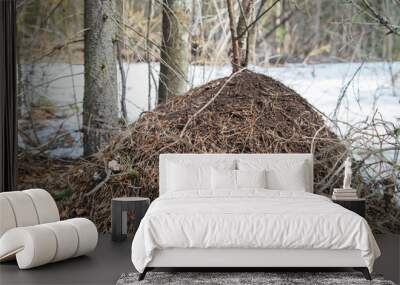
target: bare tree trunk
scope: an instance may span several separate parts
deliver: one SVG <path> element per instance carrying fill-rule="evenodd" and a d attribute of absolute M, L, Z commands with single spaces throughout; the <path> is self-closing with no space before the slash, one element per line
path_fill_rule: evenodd
<path fill-rule="evenodd" d="M 291 12 L 287 12 L 285 11 L 290 11 L 290 7 L 287 2 L 283 1 L 282 4 L 282 8 L 283 10 L 281 16 L 280 23 L 285 31 L 285 35 L 283 43 L 283 51 L 286 57 L 290 55 L 291 42 L 290 21 L 287 20 L 291 18 Z"/>
<path fill-rule="evenodd" d="M 321 1 L 316 1 L 316 8 L 315 17 L 314 30 L 315 28 L 314 35 L 315 33 L 314 42 L 314 47 L 312 48 L 317 48 L 319 47 L 320 39 L 320 27 L 321 9 Z"/>
<path fill-rule="evenodd" d="M 254 30 L 254 26 L 249 30 L 247 26 L 252 19 L 254 12 L 254 5 L 253 0 L 242 0 L 240 7 L 240 14 L 237 26 L 237 35 L 243 35 L 241 34 L 246 33 L 238 39 L 238 42 L 240 50 L 241 66 L 243 67 L 247 66 L 248 60 L 248 56 L 247 52 L 249 47 L 249 39 L 251 31 Z"/>
<path fill-rule="evenodd" d="M 158 95 L 158 103 L 166 102 L 167 98 L 171 96 L 184 94 L 187 90 L 188 71 L 190 51 L 190 34 L 192 2 L 191 0 L 163 0 L 162 33 L 162 40 L 160 66 L 159 90 Z"/>
<path fill-rule="evenodd" d="M 281 22 L 282 24 L 282 20 L 284 12 L 284 2 L 281 2 L 277 4 L 276 9 L 276 21 L 275 25 L 281 28 L 279 29 L 277 29 L 275 34 L 277 41 L 277 49 L 278 53 L 282 56 L 283 50 L 283 46 L 285 34 L 286 33 L 282 33 L 283 28 Z"/>
<path fill-rule="evenodd" d="M 246 54 L 244 62 L 244 66 L 248 66 L 249 63 L 256 64 L 256 53 L 257 33 L 257 28 L 256 26 L 249 30 L 249 34 L 247 39 Z"/>
<path fill-rule="evenodd" d="M 256 37 L 257 29 L 256 25 L 254 25 L 248 30 L 248 34 L 246 40 L 246 46 L 244 60 L 242 60 L 242 66 L 247 67 L 249 63 L 250 59 L 254 62 L 255 49 L 256 41 Z M 251 2 L 249 8 L 248 6 L 248 11 L 247 18 L 248 22 L 252 22 L 254 20 L 255 16 L 255 7 L 253 2 Z"/>
<path fill-rule="evenodd" d="M 146 47 L 146 59 L 148 70 L 148 107 L 147 107 L 149 112 L 150 111 L 152 106 L 152 102 L 151 98 L 152 92 L 152 82 L 151 84 L 152 76 L 151 62 L 150 43 L 150 34 L 151 20 L 153 16 L 153 0 L 148 0 L 148 6 L 146 30 L 145 38 L 146 42 L 145 41 Z"/>
<path fill-rule="evenodd" d="M 122 39 L 116 41 L 117 57 L 118 65 L 120 73 L 121 79 L 121 97 L 120 101 L 121 113 L 122 117 L 126 124 L 128 122 L 128 118 L 126 104 L 126 87 L 127 79 L 123 64 L 123 59 L 121 45 L 123 44 L 121 43 Z"/>
<path fill-rule="evenodd" d="M 230 28 L 232 45 L 232 70 L 233 72 L 237 72 L 240 68 L 240 61 L 241 63 L 240 56 L 240 48 L 236 30 L 235 25 L 233 11 L 232 1 L 230 0 L 226 0 L 227 4 L 229 19 Z"/>
<path fill-rule="evenodd" d="M 258 21 L 262 17 L 276 5 L 280 0 L 276 0 L 270 7 L 262 12 L 263 13 L 258 12 L 256 18 L 254 14 L 255 10 L 254 4 L 254 0 L 244 0 L 241 2 L 239 2 L 240 14 L 237 26 L 235 28 L 235 24 L 233 12 L 232 0 L 226 0 L 229 19 L 229 23 L 231 35 L 232 45 L 232 66 L 233 72 L 235 72 L 242 68 L 247 66 L 249 61 L 250 55 L 250 50 L 254 47 L 255 49 L 255 25 Z M 262 7 L 265 2 L 261 2 L 261 7 Z"/>
<path fill-rule="evenodd" d="M 125 9 L 123 0 L 116 0 L 116 10 L 117 12 L 116 17 L 118 20 L 119 24 L 117 28 L 117 40 L 115 41 L 116 45 L 117 59 L 121 80 L 121 92 L 120 105 L 122 118 L 125 124 L 128 124 L 128 119 L 126 103 L 126 88 L 127 78 L 126 73 L 124 69 L 123 62 L 123 51 L 122 47 L 124 46 L 125 37 L 124 30 L 124 20 L 125 22 L 124 15 Z"/>
<path fill-rule="evenodd" d="M 195 58 L 201 55 L 202 48 L 203 42 L 204 44 L 203 33 L 202 12 L 203 0 L 192 0 L 193 2 L 192 6 L 193 12 L 191 31 L 191 53 L 194 58 Z"/>
<path fill-rule="evenodd" d="M 256 64 L 256 55 L 257 35 L 257 25 L 253 25 L 255 26 L 251 27 L 248 33 L 247 44 L 246 56 L 245 61 L 246 67 L 249 63 L 250 62 Z M 258 19 L 264 7 L 267 3 L 269 1 L 265 0 L 261 0 L 257 9 L 256 8 L 254 3 L 254 10 L 252 13 L 251 22 L 253 22 L 257 17 Z"/>
<path fill-rule="evenodd" d="M 85 58 L 85 79 L 83 111 L 84 151 L 84 155 L 90 155 L 98 151 L 99 147 L 108 141 L 110 135 L 117 124 L 118 120 L 118 105 L 117 72 L 116 59 L 114 47 L 117 32 L 115 15 L 114 15 L 116 0 L 86 0 L 84 8 L 85 16 Z"/>

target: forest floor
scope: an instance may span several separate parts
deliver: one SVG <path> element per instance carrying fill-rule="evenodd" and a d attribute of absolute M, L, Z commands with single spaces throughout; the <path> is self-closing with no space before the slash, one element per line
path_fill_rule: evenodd
<path fill-rule="evenodd" d="M 63 219 L 71 218 L 65 206 L 69 204 L 73 191 L 68 175 L 72 169 L 79 166 L 80 162 L 76 160 L 67 161 L 54 158 L 50 158 L 42 156 L 22 156 L 18 160 L 17 190 L 23 190 L 33 188 L 40 188 L 45 189 L 50 192 L 55 199 Z M 367 219 L 371 227 L 375 233 L 400 233 L 400 223 L 388 223 L 395 217 L 400 215 L 400 208 L 385 205 L 385 198 L 382 194 L 376 193 L 367 199 Z M 88 214 L 86 208 L 80 208 L 75 211 L 76 216 L 84 216 Z M 386 212 L 381 210 L 386 208 Z"/>

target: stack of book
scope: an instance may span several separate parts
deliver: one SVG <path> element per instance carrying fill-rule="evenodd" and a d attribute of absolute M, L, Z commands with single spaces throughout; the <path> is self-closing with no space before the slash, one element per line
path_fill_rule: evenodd
<path fill-rule="evenodd" d="M 332 197 L 332 199 L 339 200 L 344 200 L 349 199 L 347 200 L 357 199 L 357 190 L 355 189 L 350 188 L 348 189 L 335 188 Z"/>

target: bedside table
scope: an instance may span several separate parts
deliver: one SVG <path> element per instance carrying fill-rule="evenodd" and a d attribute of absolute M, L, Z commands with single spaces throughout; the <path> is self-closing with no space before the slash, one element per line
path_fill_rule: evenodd
<path fill-rule="evenodd" d="M 365 213 L 366 209 L 365 198 L 359 198 L 355 199 L 350 199 L 344 200 L 332 199 L 333 202 L 340 205 L 345 208 L 350 210 L 365 218 Z"/>
<path fill-rule="evenodd" d="M 113 198 L 111 202 L 112 233 L 112 241 L 122 241 L 127 238 L 129 223 L 133 222 L 134 226 L 134 232 L 136 232 L 141 220 L 144 216 L 150 204 L 150 199 L 142 197 L 122 197 L 118 198 Z"/>

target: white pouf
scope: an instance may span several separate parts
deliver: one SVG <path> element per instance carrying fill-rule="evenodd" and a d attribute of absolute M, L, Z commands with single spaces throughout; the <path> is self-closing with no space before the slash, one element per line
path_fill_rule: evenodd
<path fill-rule="evenodd" d="M 75 218 L 64 221 L 74 227 L 78 234 L 79 240 L 77 249 L 74 255 L 74 257 L 78 256 L 83 255 L 95 249 L 98 239 L 98 234 L 97 229 L 93 223 L 89 220 L 82 218 Z"/>
<path fill-rule="evenodd" d="M 22 191 L 22 192 L 29 195 L 35 207 L 38 218 L 40 224 L 55 222 L 60 220 L 60 218 L 57 206 L 54 200 L 50 194 L 46 191 L 42 189 L 30 189 Z"/>
<path fill-rule="evenodd" d="M 0 196 L 0 237 L 6 232 L 11 229 L 17 227 L 16 222 L 12 208 L 10 202 L 6 198 L 1 195 Z"/>
<path fill-rule="evenodd" d="M 8 192 L 0 193 L 0 261 L 4 261 L 16 258 L 18 265 L 20 269 L 26 269 L 86 254 L 94 250 L 96 247 L 98 239 L 98 234 L 96 226 L 90 220 L 83 218 L 75 218 L 63 221 L 59 221 L 59 213 L 55 202 L 49 193 L 42 189 L 29 189 L 31 190 Z"/>
<path fill-rule="evenodd" d="M 4 192 L 0 194 L 6 198 L 10 205 L 12 209 L 13 214 L 17 227 L 31 226 L 34 225 L 39 224 L 38 216 L 34 205 L 32 200 L 29 195 L 21 191 L 16 191 L 12 192 Z"/>

